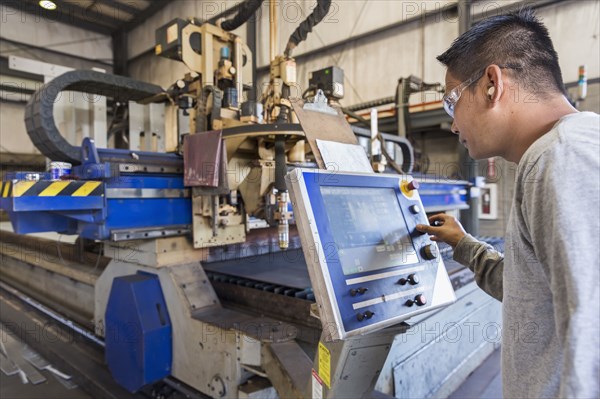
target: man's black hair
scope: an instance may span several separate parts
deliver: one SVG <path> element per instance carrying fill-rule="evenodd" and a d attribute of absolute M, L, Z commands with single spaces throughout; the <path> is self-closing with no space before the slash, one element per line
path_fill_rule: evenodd
<path fill-rule="evenodd" d="M 446 66 L 453 76 L 464 81 L 474 74 L 493 64 L 509 67 L 508 71 L 518 84 L 523 85 L 525 89 L 543 97 L 549 94 L 558 92 L 566 95 L 566 90 L 563 82 L 557 54 L 555 50 L 547 29 L 530 8 L 523 8 L 508 14 L 491 17 L 480 22 L 456 39 L 448 50 L 436 58 Z"/>

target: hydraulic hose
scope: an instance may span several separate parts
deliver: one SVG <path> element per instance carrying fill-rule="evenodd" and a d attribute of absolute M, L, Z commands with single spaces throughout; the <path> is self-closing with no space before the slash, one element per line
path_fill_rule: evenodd
<path fill-rule="evenodd" d="M 291 35 L 288 41 L 285 51 L 285 55 L 289 57 L 294 49 L 300 42 L 304 41 L 315 26 L 322 21 L 329 11 L 331 4 L 331 0 L 318 0 L 317 6 L 311 15 L 306 18 Z"/>
<path fill-rule="evenodd" d="M 254 14 L 264 1 L 265 0 L 247 0 L 238 6 L 239 10 L 237 14 L 231 19 L 221 22 L 221 28 L 226 31 L 231 31 L 236 29 L 243 24 L 249 20 Z"/>

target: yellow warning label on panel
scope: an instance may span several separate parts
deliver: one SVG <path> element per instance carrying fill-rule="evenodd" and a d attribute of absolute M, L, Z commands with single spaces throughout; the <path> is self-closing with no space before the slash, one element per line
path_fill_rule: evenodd
<path fill-rule="evenodd" d="M 51 184 L 39 194 L 39 196 L 43 196 L 45 197 L 58 195 L 60 192 L 68 186 L 70 182 L 68 181 L 59 181 Z"/>
<path fill-rule="evenodd" d="M 97 188 L 101 183 L 102 182 L 97 182 L 91 181 L 93 182 L 87 182 L 85 183 L 72 194 L 72 196 L 87 196 Z"/>
<path fill-rule="evenodd" d="M 37 182 L 33 181 L 19 181 L 14 184 L 13 193 L 13 197 L 19 197 L 32 187 Z"/>
<path fill-rule="evenodd" d="M 319 373 L 318 371 L 319 376 L 328 388 L 331 388 L 330 378 L 331 362 L 331 356 L 329 351 L 323 343 L 319 342 L 318 350 L 319 366 Z"/>

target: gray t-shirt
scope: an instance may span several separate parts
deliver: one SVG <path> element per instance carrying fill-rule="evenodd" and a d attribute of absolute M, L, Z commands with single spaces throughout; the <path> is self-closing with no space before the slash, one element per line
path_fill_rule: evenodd
<path fill-rule="evenodd" d="M 582 112 L 565 116 L 546 134 L 533 143 L 518 164 L 513 205 L 508 223 L 504 256 L 468 235 L 459 242 L 454 253 L 454 259 L 474 270 L 476 282 L 483 290 L 503 303 L 502 356 L 503 390 L 506 398 L 600 398 L 600 187 L 600 116 L 594 113 Z"/>

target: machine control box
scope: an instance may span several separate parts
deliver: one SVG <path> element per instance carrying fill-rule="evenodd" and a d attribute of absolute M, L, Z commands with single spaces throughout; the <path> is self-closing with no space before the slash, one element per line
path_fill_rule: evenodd
<path fill-rule="evenodd" d="M 418 314 L 448 305 L 455 301 L 454 292 L 436 244 L 428 236 L 417 231 L 416 224 L 429 224 L 418 191 L 418 184 L 411 176 L 337 172 L 314 169 L 294 169 L 286 177 L 296 220 L 323 328 L 330 332 L 332 339 L 343 339 L 352 335 L 363 334 L 390 326 Z"/>
<path fill-rule="evenodd" d="M 333 97 L 341 100 L 344 96 L 344 73 L 342 69 L 336 66 L 332 66 L 320 70 L 311 72 L 309 78 L 309 86 L 323 91 L 327 97 Z"/>
<path fill-rule="evenodd" d="M 187 21 L 182 19 L 176 18 L 156 30 L 155 37 L 155 54 L 167 58 L 175 60 L 182 61 L 182 43 L 183 37 L 182 30 L 190 23 Z M 189 37 L 191 47 L 199 54 L 201 53 L 200 34 L 196 34 Z"/>

